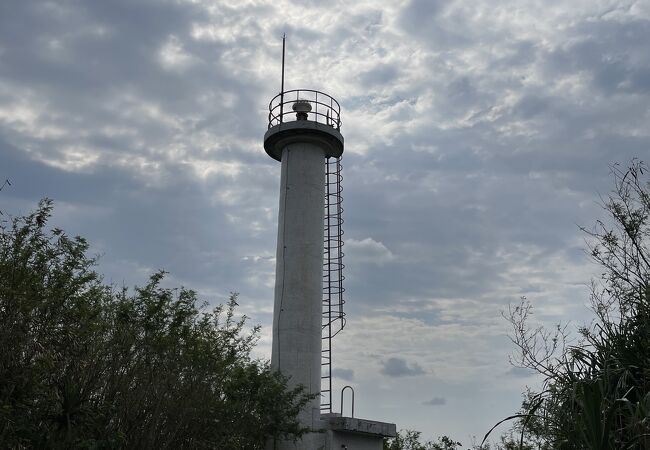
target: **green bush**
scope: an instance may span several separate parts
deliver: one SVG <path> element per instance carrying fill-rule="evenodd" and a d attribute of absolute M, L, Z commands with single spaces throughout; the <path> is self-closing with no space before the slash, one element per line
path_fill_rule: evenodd
<path fill-rule="evenodd" d="M 259 327 L 245 332 L 246 317 L 236 319 L 236 294 L 227 304 L 205 312 L 205 305 L 197 305 L 196 292 L 184 288 L 170 289 L 162 287 L 164 272 L 155 273 L 145 286 L 137 288 L 133 292 L 104 285 L 95 268 L 96 260 L 87 256 L 88 245 L 85 239 L 68 237 L 61 229 L 45 230 L 53 205 L 46 199 L 33 214 L 3 222 L 0 234 L 0 448 L 139 448 L 194 448 L 251 449 L 262 448 L 269 437 L 295 438 L 303 432 L 296 420 L 297 413 L 309 398 L 300 388 L 289 390 L 283 377 L 271 371 L 267 363 L 252 359 L 250 353 L 258 338 Z"/>
<path fill-rule="evenodd" d="M 597 222 L 593 229 L 583 229 L 590 237 L 589 253 L 602 269 L 602 277 L 592 284 L 591 304 L 594 315 L 593 322 L 579 329 L 580 341 L 570 342 L 566 327 L 559 326 L 551 331 L 530 326 L 531 305 L 525 301 L 511 309 L 507 317 L 514 327 L 513 340 L 519 351 L 515 362 L 520 366 L 529 368 L 545 376 L 541 391 L 528 393 L 521 412 L 518 428 L 536 448 L 552 449 L 650 449 L 650 183 L 648 166 L 635 160 L 628 169 L 622 171 L 617 165 L 613 169 L 615 190 L 602 202 L 609 219 Z"/>

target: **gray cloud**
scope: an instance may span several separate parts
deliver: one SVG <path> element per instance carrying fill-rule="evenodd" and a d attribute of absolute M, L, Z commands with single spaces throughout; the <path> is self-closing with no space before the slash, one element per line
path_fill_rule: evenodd
<path fill-rule="evenodd" d="M 409 364 L 405 359 L 397 357 L 391 357 L 381 362 L 382 367 L 381 369 L 381 373 L 390 377 L 398 377 L 422 375 L 425 374 L 424 369 L 418 364 L 414 362 Z"/>
<path fill-rule="evenodd" d="M 436 406 L 441 406 L 446 404 L 446 399 L 443 397 L 433 397 L 433 398 L 422 403 L 423 405 Z"/>
<path fill-rule="evenodd" d="M 432 1 L 420 0 L 410 0 L 402 11 L 400 18 L 408 27 L 415 26 L 425 27 L 429 21 L 441 13 L 444 9 L 446 5 L 450 3 L 449 1 L 444 1 L 436 0 Z"/>
<path fill-rule="evenodd" d="M 537 374 L 536 373 L 530 369 L 518 367 L 513 367 L 506 373 L 510 376 L 518 378 L 528 378 L 533 376 Z"/>
<path fill-rule="evenodd" d="M 384 85 L 395 80 L 399 73 L 397 67 L 390 65 L 379 65 L 369 70 L 360 74 L 360 81 L 362 86 L 366 87 L 370 85 Z"/>
<path fill-rule="evenodd" d="M 353 381 L 354 379 L 354 371 L 351 369 L 336 368 L 332 369 L 332 376 L 348 381 Z"/>

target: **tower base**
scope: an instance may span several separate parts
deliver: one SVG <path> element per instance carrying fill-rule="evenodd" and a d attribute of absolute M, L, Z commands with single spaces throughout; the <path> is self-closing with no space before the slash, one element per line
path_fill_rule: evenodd
<path fill-rule="evenodd" d="M 272 441 L 267 444 L 267 450 L 382 450 L 384 437 L 396 437 L 396 428 L 395 424 L 356 418 L 344 417 L 339 414 L 332 413 L 321 416 L 323 429 L 307 433 L 299 440 L 295 442 L 289 441 Z"/>

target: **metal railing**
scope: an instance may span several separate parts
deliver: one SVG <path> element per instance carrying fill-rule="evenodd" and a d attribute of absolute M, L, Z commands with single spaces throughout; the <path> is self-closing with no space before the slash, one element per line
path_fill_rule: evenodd
<path fill-rule="evenodd" d="M 269 103 L 268 128 L 287 122 L 298 120 L 296 112 L 292 107 L 297 103 L 303 104 L 308 103 L 312 110 L 308 112 L 308 120 L 314 121 L 320 123 L 330 126 L 339 131 L 341 126 L 340 113 L 340 105 L 334 98 L 320 91 L 305 89 L 292 90 L 285 91 L 275 96 Z"/>
<path fill-rule="evenodd" d="M 355 395 L 354 390 L 351 386 L 347 385 L 341 390 L 341 398 L 340 403 L 341 407 L 340 411 L 340 415 L 343 416 L 344 393 L 347 388 L 351 391 L 351 418 L 354 418 L 354 409 Z"/>

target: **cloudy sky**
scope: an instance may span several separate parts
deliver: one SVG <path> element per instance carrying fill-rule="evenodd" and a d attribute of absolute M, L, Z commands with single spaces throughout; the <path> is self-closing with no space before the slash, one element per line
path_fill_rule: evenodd
<path fill-rule="evenodd" d="M 335 342 L 336 387 L 355 386 L 357 416 L 398 423 L 398 427 L 419 429 L 428 437 L 446 433 L 467 444 L 517 408 L 525 385 L 536 386 L 539 380 L 507 363 L 512 349 L 501 311 L 524 295 L 535 305 L 537 321 L 588 321 L 587 284 L 596 269 L 582 251 L 584 240 L 576 225 L 591 225 L 600 214 L 598 194 L 610 191 L 609 165 L 647 156 L 650 140 L 650 0 L 541 0 L 269 1 L 168 0 L 47 1 L 3 0 L 0 4 L 0 178 L 13 184 L 0 193 L 1 208 L 14 214 L 29 212 L 43 196 L 55 199 L 54 225 L 89 238 L 107 283 L 142 284 L 151 272 L 162 267 L 170 272 L 169 283 L 196 288 L 210 303 L 222 302 L 231 290 L 240 292 L 241 310 L 264 327 L 257 354 L 269 357 L 280 165 L 262 151 L 268 102 L 279 90 L 281 34 L 287 32 L 287 88 L 314 88 L 329 93 L 340 101 L 346 147 L 343 158 L 348 326 Z"/>

